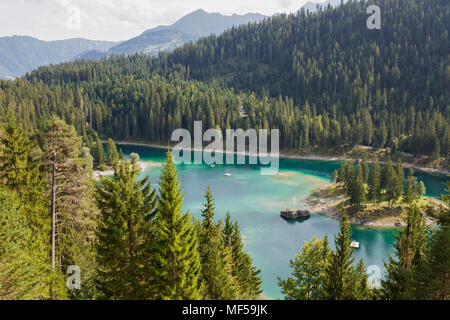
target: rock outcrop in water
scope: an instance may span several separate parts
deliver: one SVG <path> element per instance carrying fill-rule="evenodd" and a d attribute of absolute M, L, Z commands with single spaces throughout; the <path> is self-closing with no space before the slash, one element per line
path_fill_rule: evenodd
<path fill-rule="evenodd" d="M 281 217 L 292 220 L 293 219 L 300 219 L 309 218 L 310 216 L 310 212 L 307 210 L 291 210 L 287 209 L 289 210 L 281 211 Z"/>

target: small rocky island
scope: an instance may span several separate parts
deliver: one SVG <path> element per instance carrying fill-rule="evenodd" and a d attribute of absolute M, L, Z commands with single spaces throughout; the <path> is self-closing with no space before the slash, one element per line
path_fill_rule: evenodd
<path fill-rule="evenodd" d="M 307 210 L 294 210 L 286 209 L 285 211 L 281 211 L 280 214 L 283 218 L 291 220 L 300 219 L 305 219 L 310 217 L 310 212 Z"/>

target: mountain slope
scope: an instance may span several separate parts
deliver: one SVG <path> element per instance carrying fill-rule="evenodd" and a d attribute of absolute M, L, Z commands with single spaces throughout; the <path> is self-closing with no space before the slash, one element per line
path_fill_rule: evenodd
<path fill-rule="evenodd" d="M 160 51 L 168 51 L 180 46 L 190 41 L 195 41 L 199 37 L 184 33 L 181 31 L 169 28 L 159 28 L 156 30 L 150 30 L 145 32 L 139 36 L 131 39 L 122 43 L 121 44 L 110 49 L 108 53 L 121 54 L 132 54 L 138 52 L 143 53 L 156 54 Z"/>
<path fill-rule="evenodd" d="M 172 25 L 155 27 L 144 32 L 140 35 L 122 43 L 112 48 L 103 55 L 116 54 L 132 54 L 137 52 L 156 55 L 161 51 L 170 51 L 190 41 L 195 41 L 201 37 L 213 34 L 217 35 L 232 27 L 253 22 L 257 22 L 263 20 L 265 16 L 255 13 L 251 13 L 243 15 L 234 14 L 230 16 L 226 16 L 218 13 L 209 13 L 201 9 L 188 14 L 183 17 Z M 102 55 L 99 52 L 91 52 L 81 56 L 83 58 L 95 59 Z"/>
<path fill-rule="evenodd" d="M 107 50 L 117 43 L 105 41 L 95 41 L 77 38 L 57 41 L 44 41 L 26 36 L 14 36 L 12 37 L 4 37 L 0 38 L 0 78 L 6 79 L 18 77 L 42 65 L 55 64 L 70 60 L 72 57 L 88 50 Z"/>
<path fill-rule="evenodd" d="M 392 108 L 413 105 L 419 108 L 438 106 L 443 109 L 450 104 L 448 92 L 450 82 L 438 80 L 448 78 L 448 55 L 450 44 L 448 37 L 448 23 L 450 19 L 450 5 L 448 1 L 440 0 L 429 2 L 414 0 L 379 0 L 379 4 L 383 9 L 382 30 L 369 30 L 366 26 L 368 3 L 351 1 L 334 10 L 326 10 L 319 14 L 306 16 L 301 13 L 296 15 L 273 17 L 260 24 L 247 26 L 232 30 L 216 38 L 204 38 L 192 45 L 186 45 L 163 57 L 160 65 L 180 64 L 190 69 L 190 76 L 198 80 L 220 79 L 237 89 L 253 91 L 262 94 L 267 91 L 271 96 L 290 96 L 298 104 L 313 103 L 321 110 L 329 110 L 333 104 L 350 112 L 369 106 L 381 106 L 381 96 L 386 95 Z"/>
<path fill-rule="evenodd" d="M 308 15 L 303 11 L 296 15 L 282 15 L 266 19 L 261 23 L 234 28 L 218 36 L 207 37 L 155 57 L 143 55 L 117 56 L 101 61 L 82 61 L 39 69 L 26 78 L 32 83 L 42 82 L 47 85 L 82 89 L 86 96 L 79 100 L 90 101 L 92 108 L 86 119 L 81 116 L 80 127 L 88 121 L 96 131 L 120 139 L 168 141 L 174 128 L 190 128 L 194 120 L 204 120 L 206 128 L 280 128 L 280 147 L 291 150 L 309 150 L 317 148 L 339 152 L 355 145 L 363 145 L 393 155 L 399 150 L 410 154 L 427 155 L 439 163 L 441 156 L 449 160 L 450 144 L 450 79 L 448 25 L 450 18 L 450 3 L 446 0 L 425 1 L 419 0 L 377 0 L 383 11 L 382 30 L 369 30 L 366 26 L 368 3 L 351 1 L 334 9 Z M 196 86 L 201 83 L 207 95 L 199 100 L 195 90 L 186 93 L 191 84 Z M 152 80 L 165 82 L 156 92 L 148 83 Z M 247 117 L 240 117 L 239 106 L 243 106 Z M 223 100 L 233 99 L 233 103 L 224 106 Z M 62 116 L 73 113 L 65 111 Z"/>
<path fill-rule="evenodd" d="M 209 13 L 201 9 L 200 9 L 185 16 L 169 27 L 172 29 L 181 31 L 198 37 L 205 36 L 212 34 L 219 34 L 231 27 L 246 24 L 252 22 L 258 22 L 264 19 L 266 16 L 256 13 L 249 13 L 242 15 L 235 14 L 228 16 L 217 13 Z"/>

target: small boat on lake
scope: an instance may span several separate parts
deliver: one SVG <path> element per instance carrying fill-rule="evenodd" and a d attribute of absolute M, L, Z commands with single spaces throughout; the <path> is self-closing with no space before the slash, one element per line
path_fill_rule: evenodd
<path fill-rule="evenodd" d="M 358 249 L 356 248 L 359 248 L 360 245 L 359 242 L 355 241 L 352 241 L 350 245 L 350 247 Z"/>
<path fill-rule="evenodd" d="M 232 174 L 230 173 L 225 173 L 224 176 L 232 176 Z"/>

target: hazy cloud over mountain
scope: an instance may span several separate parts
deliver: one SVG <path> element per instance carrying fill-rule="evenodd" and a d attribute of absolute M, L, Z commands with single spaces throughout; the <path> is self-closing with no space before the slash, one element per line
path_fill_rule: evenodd
<path fill-rule="evenodd" d="M 295 12 L 308 0 L 230 0 L 226 1 L 218 0 L 132 0 L 38 0 L 1 0 L 0 5 L 0 36 L 27 35 L 45 40 L 64 39 L 78 37 L 93 39 L 118 41 L 128 39 L 137 35 L 148 29 L 161 25 L 172 24 L 186 14 L 200 8 L 210 12 L 218 12 L 226 15 L 252 13 L 256 12 L 267 15 L 271 15 L 277 12 Z M 79 8 L 80 23 L 79 28 L 68 28 L 68 19 L 74 16 L 73 7 Z"/>

